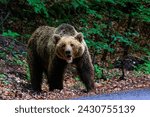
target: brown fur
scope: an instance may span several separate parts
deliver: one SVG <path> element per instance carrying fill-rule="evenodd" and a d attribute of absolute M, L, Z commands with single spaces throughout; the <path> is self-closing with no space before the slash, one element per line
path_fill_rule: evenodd
<path fill-rule="evenodd" d="M 31 82 L 32 86 L 35 91 L 41 91 L 42 76 L 43 72 L 45 73 L 48 79 L 49 89 L 51 91 L 55 89 L 63 89 L 63 79 L 64 73 L 68 63 L 72 63 L 76 65 L 80 77 L 82 81 L 85 85 L 87 89 L 87 91 L 94 89 L 94 81 L 93 83 L 94 75 L 94 71 L 89 52 L 85 42 L 81 33 L 79 33 L 75 30 L 73 26 L 66 24 L 62 24 L 64 25 L 61 25 L 57 28 L 45 26 L 39 27 L 32 35 L 28 42 L 28 60 L 30 71 L 31 78 Z M 68 55 L 68 50 L 69 52 L 69 58 Z"/>

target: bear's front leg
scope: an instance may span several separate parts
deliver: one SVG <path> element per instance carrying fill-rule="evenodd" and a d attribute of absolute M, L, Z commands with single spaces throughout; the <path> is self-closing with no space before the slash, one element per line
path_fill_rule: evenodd
<path fill-rule="evenodd" d="M 87 90 L 87 92 L 92 91 L 90 90 L 94 90 L 95 86 L 94 85 L 94 68 L 90 59 L 88 56 L 84 56 L 83 58 L 82 56 L 76 64 L 78 73 L 81 80 L 85 85 L 85 86 Z"/>
<path fill-rule="evenodd" d="M 41 65 L 40 61 L 35 53 L 33 53 L 29 48 L 28 50 L 28 54 L 27 59 L 29 66 L 31 81 L 31 83 L 33 90 L 38 92 L 41 91 L 42 76 L 43 70 L 41 66 Z"/>
<path fill-rule="evenodd" d="M 48 77 L 49 91 L 54 91 L 52 90 L 57 89 L 62 90 L 63 88 L 63 79 L 65 70 L 67 65 L 65 61 L 62 60 L 57 58 L 56 60 L 56 57 L 52 63 L 52 65 L 49 65 L 48 72 Z"/>

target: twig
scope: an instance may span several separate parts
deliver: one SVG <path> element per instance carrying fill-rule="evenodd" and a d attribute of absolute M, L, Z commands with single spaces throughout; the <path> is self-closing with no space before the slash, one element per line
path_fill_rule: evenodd
<path fill-rule="evenodd" d="M 9 17 L 10 13 L 9 11 L 6 16 L 4 16 L 6 17 L 0 20 L 2 20 L 0 24 L 1 26 L 3 24 L 5 20 Z"/>

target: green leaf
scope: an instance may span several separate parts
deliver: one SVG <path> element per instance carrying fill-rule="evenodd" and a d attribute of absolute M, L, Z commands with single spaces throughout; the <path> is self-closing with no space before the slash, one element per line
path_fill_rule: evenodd
<path fill-rule="evenodd" d="M 30 5 L 33 6 L 35 12 L 38 13 L 42 13 L 43 12 L 48 19 L 49 15 L 46 7 L 45 6 L 44 2 L 41 0 L 27 0 Z"/>
<path fill-rule="evenodd" d="M 97 78 L 101 78 L 102 76 L 102 68 L 96 64 L 94 64 L 94 66 L 95 74 Z"/>
<path fill-rule="evenodd" d="M 0 74 L 0 79 L 5 78 L 7 76 L 4 74 Z"/>
<path fill-rule="evenodd" d="M 4 32 L 3 31 L 2 36 L 6 36 L 16 38 L 22 35 L 19 34 L 19 33 L 11 31 L 11 30 L 6 31 L 8 32 Z"/>

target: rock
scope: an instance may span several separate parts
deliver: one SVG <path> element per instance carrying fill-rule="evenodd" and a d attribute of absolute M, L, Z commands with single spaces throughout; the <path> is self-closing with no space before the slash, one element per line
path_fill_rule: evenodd
<path fill-rule="evenodd" d="M 127 57 L 123 58 L 124 60 L 123 61 L 124 67 L 125 69 L 131 71 L 129 70 L 134 70 L 135 68 L 136 67 L 141 64 L 144 64 L 144 60 L 141 59 L 133 56 L 125 56 Z M 122 63 L 121 65 L 122 59 L 120 58 L 113 63 L 115 69 L 116 68 L 122 68 Z"/>

